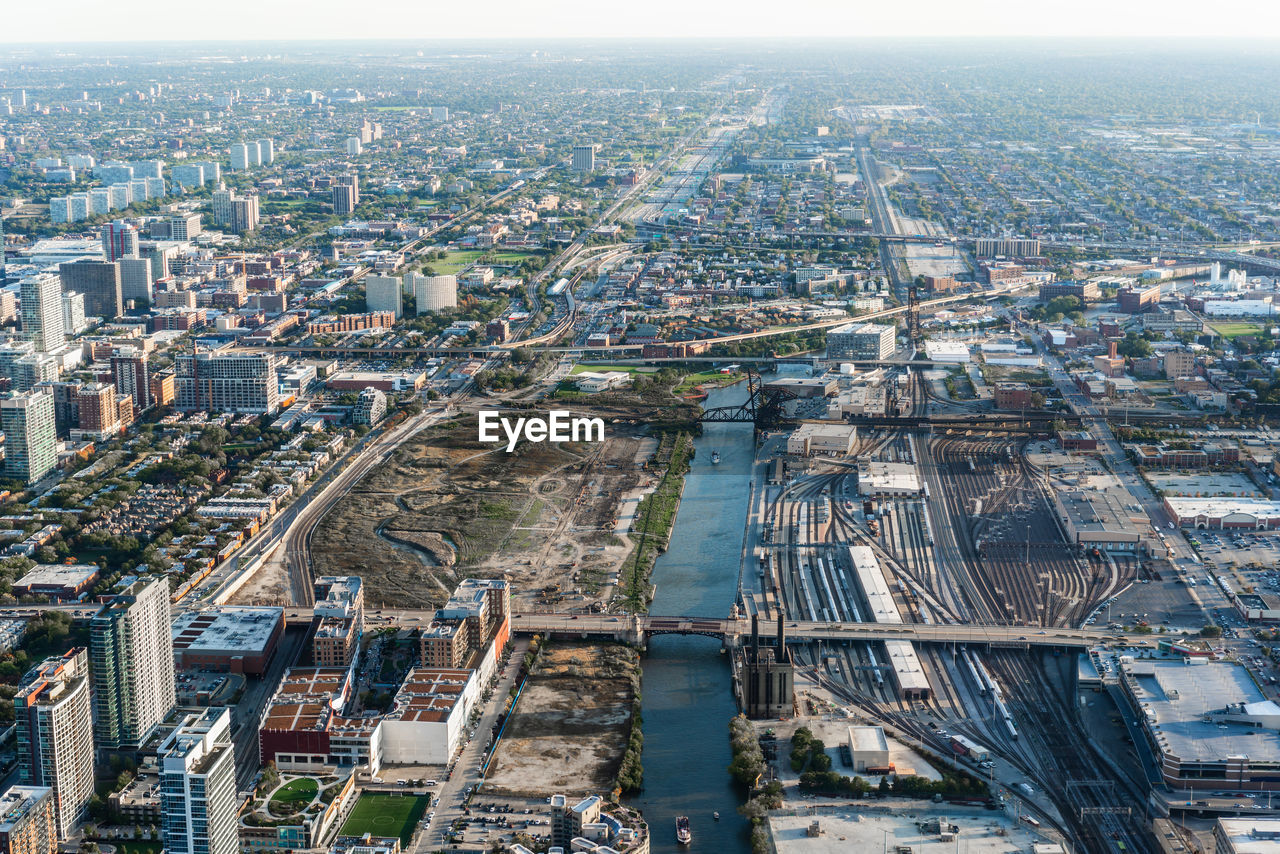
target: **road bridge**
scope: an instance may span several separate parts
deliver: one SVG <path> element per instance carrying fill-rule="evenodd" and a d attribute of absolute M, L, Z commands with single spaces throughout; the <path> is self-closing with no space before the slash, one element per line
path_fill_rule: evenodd
<path fill-rule="evenodd" d="M 871 642 L 894 640 L 931 644 L 970 644 L 1016 648 L 1061 648 L 1086 649 L 1101 645 L 1139 646 L 1155 644 L 1150 636 L 1092 628 L 1072 628 L 971 624 L 896 624 L 845 622 L 793 621 L 784 624 L 787 643 L 848 641 Z M 514 613 L 510 624 L 514 634 L 627 640 L 642 643 L 650 636 L 669 634 L 706 636 L 719 639 L 732 647 L 751 635 L 750 619 L 686 616 L 543 613 Z M 417 623 L 428 624 L 435 616 L 435 610 L 367 609 L 366 621 L 375 627 L 379 621 L 409 627 Z M 312 618 L 311 608 L 289 608 L 286 617 L 292 622 L 309 622 Z M 761 628 L 761 643 L 774 643 L 773 630 Z"/>

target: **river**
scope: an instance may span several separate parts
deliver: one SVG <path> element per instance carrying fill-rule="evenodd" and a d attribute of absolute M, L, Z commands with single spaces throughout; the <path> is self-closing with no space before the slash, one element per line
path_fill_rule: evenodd
<path fill-rule="evenodd" d="M 743 796 L 729 778 L 728 721 L 738 712 L 732 695 L 730 662 L 714 638 L 661 636 L 651 639 L 643 665 L 644 792 L 628 802 L 642 810 L 651 828 L 651 850 L 656 854 L 680 852 L 749 852 L 749 824 L 735 812 Z M 696 455 L 687 479 L 668 550 L 656 560 L 652 577 L 657 589 L 650 614 L 726 617 L 736 599 L 751 470 L 755 452 L 751 425 L 711 424 L 696 442 Z M 747 399 L 746 383 L 713 392 L 704 406 L 736 405 Z M 674 834 L 675 816 L 689 815 L 693 840 L 690 846 L 678 846 Z M 710 462 L 713 449 L 722 456 L 718 466 Z"/>

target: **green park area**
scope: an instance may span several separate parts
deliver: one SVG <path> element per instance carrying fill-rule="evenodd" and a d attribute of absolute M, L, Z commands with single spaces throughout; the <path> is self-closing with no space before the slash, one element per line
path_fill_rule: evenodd
<path fill-rule="evenodd" d="M 479 261 L 483 258 L 485 262 L 501 266 L 508 266 L 518 264 L 527 258 L 531 257 L 533 253 L 508 251 L 460 250 L 448 250 L 442 258 L 429 261 L 427 265 L 433 273 L 440 275 L 457 274 L 468 266 Z"/>
<path fill-rule="evenodd" d="M 309 803 L 315 796 L 319 789 L 317 781 L 310 778 L 302 778 L 291 781 L 280 788 L 271 796 L 271 803 L 287 805 L 293 807 L 300 807 Z"/>
<path fill-rule="evenodd" d="M 403 846 L 408 845 L 413 836 L 415 826 L 425 813 L 431 799 L 427 796 L 393 793 L 377 793 L 367 792 L 362 794 L 339 832 L 343 836 L 361 836 L 367 833 L 384 838 L 399 837 Z"/>
<path fill-rule="evenodd" d="M 1216 333 L 1227 339 L 1234 339 L 1241 336 L 1258 334 L 1262 332 L 1262 328 L 1259 324 L 1241 321 L 1234 322 L 1214 322 L 1210 328 Z"/>

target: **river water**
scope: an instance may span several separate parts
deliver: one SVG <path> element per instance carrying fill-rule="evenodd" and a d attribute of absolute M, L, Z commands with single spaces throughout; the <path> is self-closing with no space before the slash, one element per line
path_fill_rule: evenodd
<path fill-rule="evenodd" d="M 720 653 L 720 641 L 701 637 L 659 636 L 652 639 L 643 666 L 644 791 L 629 802 L 643 811 L 651 829 L 651 850 L 656 854 L 683 852 L 749 852 L 749 824 L 735 812 L 743 797 L 726 772 L 730 759 L 727 724 L 738 711 L 732 695 L 730 657 Z M 713 425 L 696 442 L 696 453 L 675 522 L 669 549 L 656 560 L 652 578 L 657 588 L 650 614 L 727 617 L 736 597 L 754 447 L 751 424 Z M 711 393 L 706 408 L 742 403 L 748 396 L 745 383 Z M 677 815 L 689 815 L 693 838 L 690 846 L 680 846 L 675 842 L 674 823 Z M 718 466 L 710 463 L 713 449 L 722 456 Z"/>

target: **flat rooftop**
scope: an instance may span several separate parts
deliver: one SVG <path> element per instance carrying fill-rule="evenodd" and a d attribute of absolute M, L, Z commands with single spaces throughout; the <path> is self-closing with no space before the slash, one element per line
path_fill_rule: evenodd
<path fill-rule="evenodd" d="M 871 494 L 886 490 L 898 492 L 918 492 L 921 488 L 918 472 L 913 464 L 872 461 L 860 461 L 858 467 L 858 479 L 859 491 L 863 494 Z"/>
<path fill-rule="evenodd" d="M 1259 518 L 1272 518 L 1280 516 L 1280 502 L 1256 498 L 1218 497 L 1213 498 L 1169 497 L 1164 500 L 1169 508 L 1181 517 L 1204 516 L 1216 518 L 1237 514 Z"/>
<path fill-rule="evenodd" d="M 195 652 L 260 653 L 266 650 L 273 636 L 283 621 L 283 607 L 221 607 L 198 612 L 183 612 L 173 624 L 172 632 L 174 649 Z"/>
<path fill-rule="evenodd" d="M 1265 713 L 1267 707 L 1275 707 L 1266 699 L 1244 666 L 1220 662 L 1192 666 L 1177 660 L 1142 659 L 1124 665 L 1127 685 L 1139 702 L 1146 717 L 1146 725 L 1153 731 L 1165 752 L 1191 762 L 1212 762 L 1231 756 L 1248 756 L 1252 763 L 1280 762 L 1280 732 L 1233 723 L 1205 722 L 1209 713 L 1224 712 L 1229 704 L 1266 704 L 1255 708 Z"/>
<path fill-rule="evenodd" d="M 892 853 L 898 846 L 908 846 L 913 854 L 954 854 L 957 850 L 975 854 L 1023 854 L 1031 849 L 1032 842 L 1044 840 L 1029 828 L 1019 827 L 1013 819 L 1000 813 L 978 809 L 974 811 L 948 804 L 946 809 L 898 809 L 882 812 L 866 809 L 828 812 L 819 810 L 813 815 L 787 816 L 770 816 L 768 823 L 778 854 L 846 854 L 850 852 L 878 852 L 885 848 Z M 927 830 L 930 821 L 940 821 L 960 827 L 954 839 L 944 841 L 938 833 Z M 817 821 L 820 833 L 816 838 L 808 836 L 808 827 Z"/>
<path fill-rule="evenodd" d="M 1230 840 L 1234 854 L 1280 854 L 1280 819 L 1272 818 L 1221 818 L 1218 823 L 1223 833 Z"/>
<path fill-rule="evenodd" d="M 98 576 L 99 568 L 94 565 L 61 565 L 41 564 L 34 567 L 19 580 L 14 586 L 25 588 L 76 587 L 90 582 Z"/>
<path fill-rule="evenodd" d="M 876 726 L 849 726 L 848 731 L 850 744 L 853 750 L 862 751 L 888 751 L 888 742 L 882 727 Z"/>

